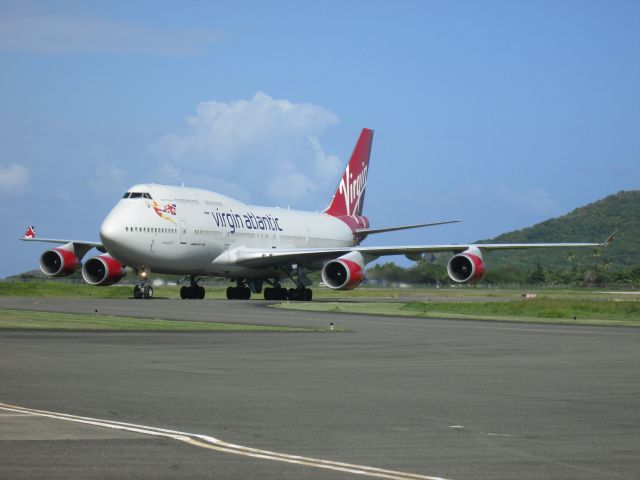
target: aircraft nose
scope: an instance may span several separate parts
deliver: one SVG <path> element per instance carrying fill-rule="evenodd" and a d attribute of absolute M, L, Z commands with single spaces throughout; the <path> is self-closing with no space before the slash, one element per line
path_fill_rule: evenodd
<path fill-rule="evenodd" d="M 124 227 L 123 223 L 118 219 L 119 215 L 115 212 L 111 212 L 102 223 L 100 229 L 100 237 L 102 242 L 108 250 L 114 245 L 121 244 Z"/>

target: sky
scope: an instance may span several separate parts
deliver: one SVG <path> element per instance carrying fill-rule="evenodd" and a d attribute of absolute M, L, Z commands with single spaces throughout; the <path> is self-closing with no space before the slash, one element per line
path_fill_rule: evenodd
<path fill-rule="evenodd" d="M 101 221 L 130 185 L 149 181 L 211 189 L 253 204 L 322 211 L 327 206 L 362 127 L 375 129 L 364 211 L 373 227 L 458 219 L 463 223 L 367 238 L 368 246 L 471 242 L 535 224 L 622 190 L 640 188 L 640 4 L 636 1 L 289 1 L 80 2 L 76 1 L 30 2 L 0 0 L 0 212 L 2 216 L 0 278 L 36 268 L 45 245 L 18 242 L 28 225 L 35 225 L 40 237 L 98 240 Z"/>

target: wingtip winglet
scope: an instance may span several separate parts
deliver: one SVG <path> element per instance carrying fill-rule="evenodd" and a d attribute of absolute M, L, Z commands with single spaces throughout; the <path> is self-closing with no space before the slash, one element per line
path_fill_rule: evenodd
<path fill-rule="evenodd" d="M 618 232 L 617 228 L 615 231 L 608 236 L 604 243 L 601 244 L 602 247 L 606 247 L 608 246 L 615 240 L 615 236 L 616 236 Z"/>
<path fill-rule="evenodd" d="M 26 232 L 24 234 L 23 239 L 32 239 L 36 238 L 36 233 L 35 226 L 31 225 L 30 224 L 27 228 Z"/>

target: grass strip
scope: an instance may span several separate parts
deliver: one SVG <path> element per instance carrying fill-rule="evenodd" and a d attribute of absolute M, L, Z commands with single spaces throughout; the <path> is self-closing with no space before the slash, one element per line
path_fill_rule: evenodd
<path fill-rule="evenodd" d="M 0 329 L 11 329 L 85 331 L 116 331 L 121 332 L 132 331 L 143 332 L 147 331 L 160 332 L 301 332 L 305 333 L 329 331 L 326 329 L 316 329 L 297 327 L 253 325 L 186 321 L 177 321 L 158 319 L 150 319 L 101 315 L 72 314 L 47 312 L 0 309 Z"/>
<path fill-rule="evenodd" d="M 452 318 L 478 320 L 514 321 L 530 323 L 538 323 L 640 327 L 640 301 L 608 301 L 543 298 L 531 300 L 516 300 L 504 302 L 447 303 L 431 302 L 342 302 L 288 303 L 278 304 L 277 307 L 282 308 L 339 313 L 354 313 L 435 318 Z"/>
<path fill-rule="evenodd" d="M 352 299 L 391 299 L 420 300 L 425 298 L 446 302 L 449 298 L 463 301 L 475 298 L 519 299 L 523 290 L 492 288 L 478 288 L 471 286 L 442 288 L 428 287 L 394 288 L 363 287 L 348 291 L 337 291 L 326 288 L 313 288 L 314 299 L 342 301 Z M 0 281 L 0 297 L 67 298 L 133 298 L 133 285 L 117 285 L 106 287 L 97 287 L 85 284 L 76 284 L 55 280 L 46 280 L 35 282 Z M 573 290 L 548 288 L 536 290 L 547 298 L 573 299 L 593 298 L 594 293 L 598 294 L 598 300 L 606 300 L 614 298 L 629 299 L 630 295 L 617 292 L 607 292 L 591 289 L 577 289 Z M 154 286 L 154 294 L 155 298 L 179 299 L 180 286 L 163 285 L 165 286 Z M 206 299 L 226 299 L 226 285 L 206 285 Z M 251 298 L 260 300 L 264 297 L 260 294 L 254 294 Z"/>
<path fill-rule="evenodd" d="M 133 298 L 133 285 L 117 285 L 106 287 L 99 287 L 83 284 L 76 284 L 50 281 L 42 282 L 0 282 L 0 296 L 47 298 Z M 180 286 L 156 286 L 153 295 L 157 298 L 179 298 Z M 207 287 L 206 298 L 223 298 L 225 294 L 225 289 L 221 287 Z"/>

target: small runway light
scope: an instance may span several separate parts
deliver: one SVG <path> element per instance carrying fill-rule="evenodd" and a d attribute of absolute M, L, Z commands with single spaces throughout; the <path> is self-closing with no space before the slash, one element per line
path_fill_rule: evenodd
<path fill-rule="evenodd" d="M 333 322 L 330 322 L 330 331 L 334 332 L 332 331 L 334 331 L 334 326 Z"/>

